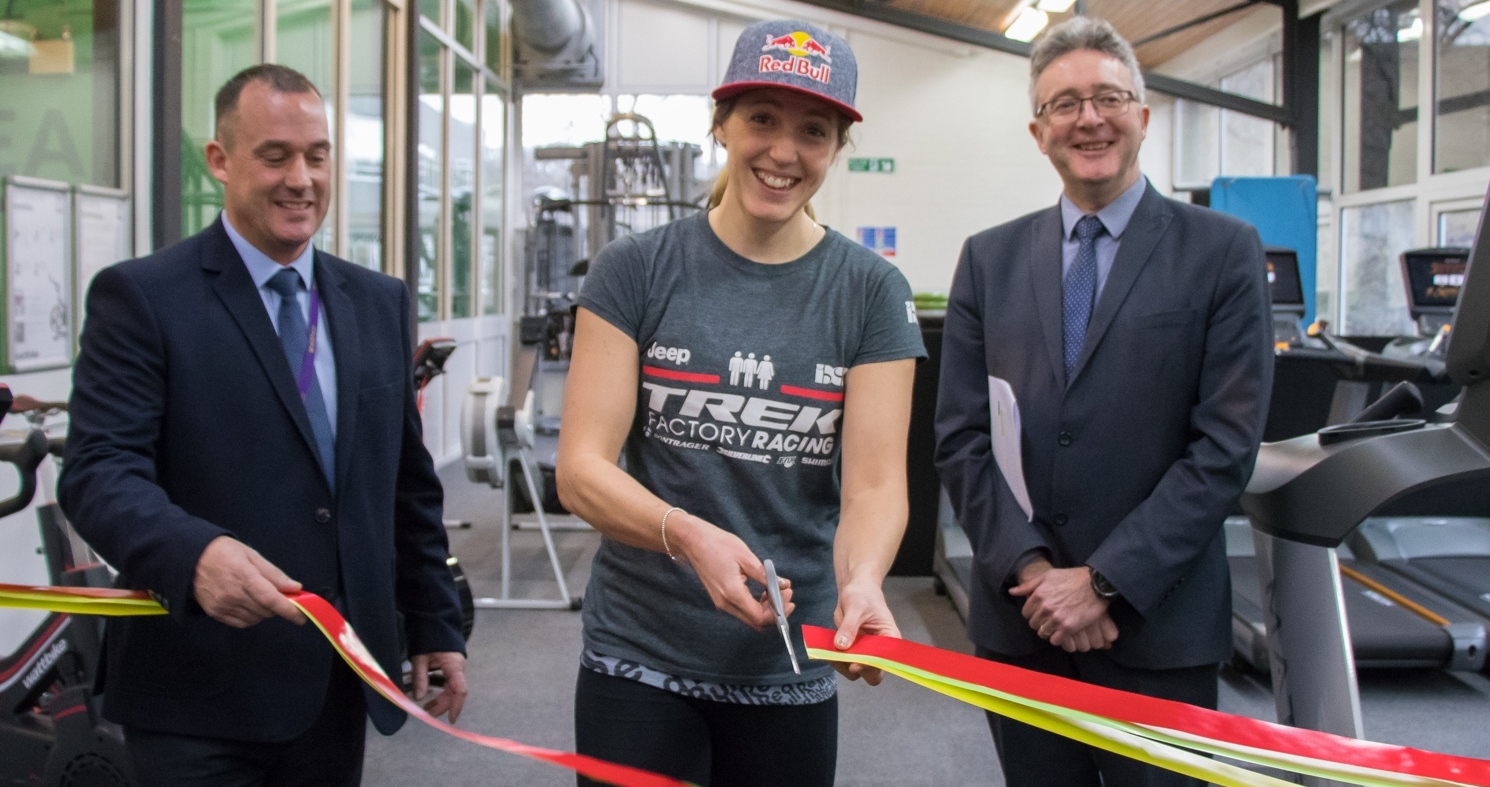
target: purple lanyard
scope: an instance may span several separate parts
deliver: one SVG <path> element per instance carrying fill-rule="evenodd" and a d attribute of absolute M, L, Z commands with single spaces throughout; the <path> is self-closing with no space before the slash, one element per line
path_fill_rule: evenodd
<path fill-rule="evenodd" d="M 318 289 L 313 286 L 310 290 L 310 315 L 308 325 L 308 346 L 297 379 L 297 387 L 302 400 L 305 400 L 316 381 L 315 370 L 315 358 L 317 351 L 317 332 L 320 310 L 320 305 Z"/>

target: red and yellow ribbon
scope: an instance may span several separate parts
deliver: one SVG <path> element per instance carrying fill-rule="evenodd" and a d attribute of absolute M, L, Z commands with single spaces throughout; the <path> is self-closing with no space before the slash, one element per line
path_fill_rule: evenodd
<path fill-rule="evenodd" d="M 1300 729 L 1092 685 L 891 638 L 861 636 L 847 652 L 833 647 L 833 631 L 805 625 L 802 630 L 811 658 L 866 664 L 983 708 L 1124 755 L 1222 785 L 1285 785 L 1282 781 L 1195 754 L 1199 752 L 1278 769 L 1372 787 L 1408 785 L 1470 785 L 1490 787 L 1490 761 L 1435 753 Z"/>
<path fill-rule="evenodd" d="M 849 650 L 839 651 L 832 645 L 833 631 L 805 625 L 802 630 L 811 658 L 865 664 L 974 705 L 1101 748 L 1226 787 L 1286 787 L 1290 783 L 1205 756 L 1218 755 L 1232 760 L 1370 787 L 1435 786 L 1490 787 L 1490 762 L 1359 740 L 1280 725 L 1082 683 L 892 638 L 861 636 Z M 375 662 L 346 621 L 329 603 L 309 592 L 289 597 L 313 621 L 353 670 L 377 692 L 419 720 L 462 740 L 571 769 L 592 779 L 624 787 L 681 787 L 685 782 L 582 755 L 557 751 L 458 729 L 433 717 L 404 695 Z M 34 587 L 0 584 L 0 605 L 82 615 L 157 615 L 165 612 L 144 593 L 105 589 Z"/>
<path fill-rule="evenodd" d="M 287 596 L 322 632 L 335 649 L 361 679 L 381 695 L 417 719 L 449 735 L 480 745 L 570 769 L 594 780 L 622 787 L 689 787 L 689 783 L 643 770 L 587 756 L 532 746 L 513 740 L 483 735 L 458 728 L 433 717 L 405 695 L 380 667 L 347 622 L 333 606 L 315 594 L 302 592 Z M 35 587 L 0 584 L 0 606 L 36 609 L 69 614 L 115 616 L 167 614 L 160 606 L 144 592 L 88 588 Z"/>

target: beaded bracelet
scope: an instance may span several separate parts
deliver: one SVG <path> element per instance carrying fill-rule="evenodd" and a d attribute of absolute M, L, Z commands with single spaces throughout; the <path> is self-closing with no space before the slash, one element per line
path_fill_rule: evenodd
<path fill-rule="evenodd" d="M 669 516 L 674 512 L 681 512 L 685 514 L 687 512 L 678 507 L 670 507 L 663 515 L 661 521 L 661 538 L 664 550 L 669 558 L 675 562 L 678 562 L 678 558 L 674 554 L 671 549 L 668 542 L 666 532 L 666 527 Z"/>

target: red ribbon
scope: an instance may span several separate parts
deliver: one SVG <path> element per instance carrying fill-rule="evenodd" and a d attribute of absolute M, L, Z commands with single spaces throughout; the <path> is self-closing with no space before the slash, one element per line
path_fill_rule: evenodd
<path fill-rule="evenodd" d="M 432 716 L 411 700 L 388 678 L 355 635 L 350 626 L 333 606 L 317 595 L 303 592 L 288 595 L 324 632 L 343 657 L 359 676 L 381 694 L 413 717 L 442 732 L 472 743 L 564 767 L 593 779 L 622 787 L 688 787 L 688 783 L 673 778 L 583 755 L 541 748 L 508 739 L 483 735 L 454 727 Z"/>
<path fill-rule="evenodd" d="M 1282 725 L 1079 682 L 898 639 L 862 634 L 845 653 L 876 657 L 967 684 L 976 685 L 1039 702 L 1130 723 L 1172 730 L 1242 746 L 1391 772 L 1460 782 L 1481 787 L 1490 787 L 1490 761 L 1429 752 L 1413 748 L 1383 744 Z M 837 651 L 832 630 L 806 625 L 802 627 L 807 648 Z"/>
<path fill-rule="evenodd" d="M 692 787 L 689 783 L 643 770 L 587 756 L 532 746 L 513 740 L 483 735 L 460 729 L 434 718 L 406 696 L 382 670 L 347 622 L 333 606 L 315 594 L 302 592 L 287 595 L 323 633 L 335 649 L 364 682 L 411 716 L 440 731 L 466 741 L 573 770 L 592 779 L 621 787 Z M 144 592 L 98 588 L 23 586 L 0 583 L 0 606 L 103 615 L 147 614 L 164 615 L 165 611 Z"/>

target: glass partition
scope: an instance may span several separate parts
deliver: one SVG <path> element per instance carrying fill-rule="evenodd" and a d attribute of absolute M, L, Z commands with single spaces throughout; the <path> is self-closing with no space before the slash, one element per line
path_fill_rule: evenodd
<path fill-rule="evenodd" d="M 477 97 L 475 91 L 475 71 L 460 59 L 454 63 L 454 81 L 450 97 L 449 118 L 449 177 L 451 225 L 450 306 L 449 317 L 453 319 L 473 316 L 472 297 L 472 281 L 476 168 L 476 147 Z"/>
<path fill-rule="evenodd" d="M 1419 44 L 1424 30 L 1416 0 L 1402 0 L 1360 15 L 1344 23 L 1344 191 L 1353 192 L 1415 182 L 1417 157 Z"/>
<path fill-rule="evenodd" d="M 182 12 L 182 79 L 181 102 L 182 124 L 181 197 L 183 238 L 195 234 L 215 220 L 223 205 L 223 187 L 208 171 L 204 153 L 205 146 L 215 133 L 215 94 L 227 80 L 240 71 L 259 62 L 258 43 L 255 27 L 258 0 L 185 0 Z"/>
<path fill-rule="evenodd" d="M 1232 176 L 1270 176 L 1274 174 L 1274 124 L 1270 121 L 1228 110 L 1221 110 L 1221 127 L 1222 173 Z M 1274 72 L 1272 58 L 1266 58 L 1222 78 L 1220 87 L 1224 91 L 1271 103 L 1274 99 Z"/>
<path fill-rule="evenodd" d="M 323 96 L 331 138 L 336 139 L 335 78 L 335 47 L 331 0 L 281 0 L 275 4 L 275 62 L 293 68 L 306 76 Z M 330 251 L 335 249 L 336 202 L 347 197 L 333 187 L 331 197 L 333 207 L 328 212 L 313 242 L 315 247 Z M 334 151 L 338 155 L 344 155 L 344 151 Z"/>
<path fill-rule="evenodd" d="M 106 0 L 44 0 L 12 5 L 0 21 L 0 176 L 19 175 L 110 187 L 119 187 L 119 3 Z"/>
<path fill-rule="evenodd" d="M 1490 165 L 1490 4 L 1482 0 L 1437 0 L 1437 34 L 1435 51 L 1435 93 L 1434 173 L 1442 173 Z"/>
<path fill-rule="evenodd" d="M 444 178 L 443 147 L 443 121 L 445 105 L 441 84 L 441 55 L 443 48 L 435 37 L 422 30 L 419 34 L 418 65 L 419 80 L 418 89 L 419 112 L 417 149 L 412 153 L 418 157 L 417 170 L 418 204 L 416 208 L 418 237 L 417 286 L 418 317 L 420 321 L 438 320 L 440 313 L 438 273 L 444 258 L 440 236 L 442 224 L 441 205 Z"/>
<path fill-rule="evenodd" d="M 376 270 L 382 270 L 384 150 L 383 46 L 370 44 L 383 41 L 385 9 L 382 0 L 352 0 L 350 40 L 357 43 L 350 50 L 350 90 L 346 115 L 345 149 L 341 153 L 345 160 L 346 186 L 341 196 L 347 207 L 347 246 L 343 256 L 357 264 Z"/>
<path fill-rule="evenodd" d="M 1341 214 L 1341 240 L 1343 324 L 1338 332 L 1347 335 L 1380 336 L 1412 335 L 1416 330 L 1408 311 L 1398 258 L 1401 252 L 1414 247 L 1413 216 L 1414 200 L 1403 200 L 1342 209 Z"/>
<path fill-rule="evenodd" d="M 506 126 L 505 98 L 488 83 L 486 91 L 482 98 L 480 122 L 481 132 L 481 217 L 479 291 L 482 314 L 503 313 L 505 301 L 503 287 L 503 228 Z"/>

